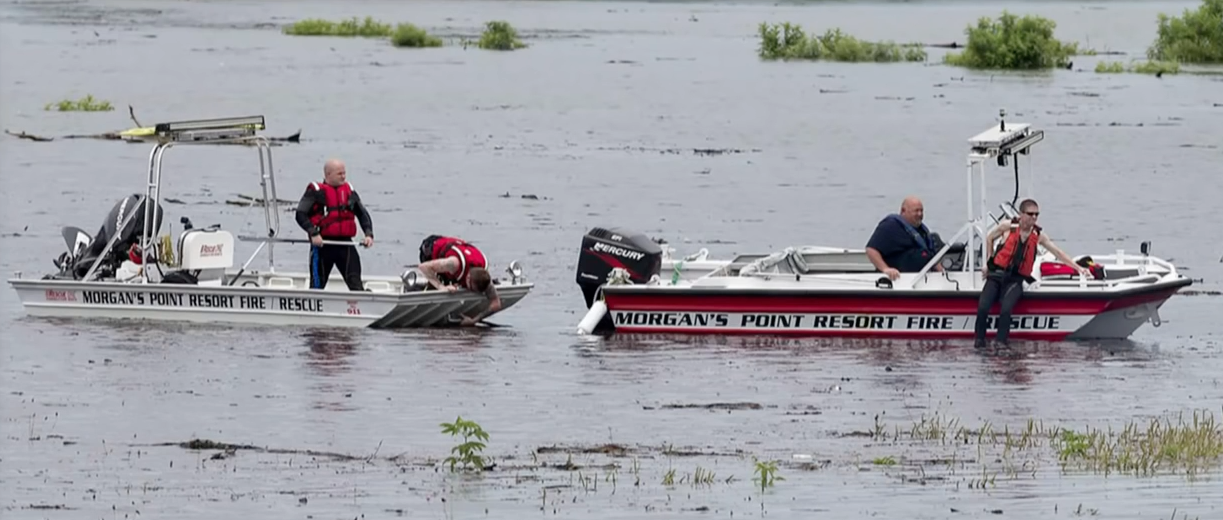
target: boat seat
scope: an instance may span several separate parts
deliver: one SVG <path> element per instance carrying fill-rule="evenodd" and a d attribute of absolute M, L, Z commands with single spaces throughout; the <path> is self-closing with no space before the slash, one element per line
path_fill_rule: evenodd
<path fill-rule="evenodd" d="M 392 292 L 392 287 L 390 283 L 385 281 L 365 281 L 363 285 L 365 289 L 374 292 Z"/>
<path fill-rule="evenodd" d="M 293 279 L 286 277 L 270 277 L 267 281 L 267 287 L 272 288 L 294 288 L 295 286 Z"/>

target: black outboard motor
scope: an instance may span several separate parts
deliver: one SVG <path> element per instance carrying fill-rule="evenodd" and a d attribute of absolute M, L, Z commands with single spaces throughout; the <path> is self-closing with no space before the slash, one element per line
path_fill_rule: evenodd
<path fill-rule="evenodd" d="M 138 244 L 144 229 L 145 196 L 141 194 L 132 194 L 119 201 L 111 210 L 103 224 L 85 251 L 69 265 L 73 279 L 79 280 L 85 276 L 94 262 L 102 253 L 110 239 L 118 232 L 119 238 L 99 266 L 98 273 L 104 275 L 112 274 L 127 257 L 128 251 L 132 244 Z M 159 204 L 154 213 L 154 221 L 152 228 L 154 237 L 160 230 L 163 209 Z M 136 214 L 121 231 L 118 227 L 126 216 L 132 212 Z"/>
<path fill-rule="evenodd" d="M 660 244 L 643 234 L 619 228 L 606 229 L 597 227 L 589 231 L 583 238 L 577 266 L 576 281 L 582 289 L 588 310 L 593 304 L 597 289 L 606 282 L 608 276 L 614 268 L 620 267 L 627 270 L 633 283 L 647 283 L 652 276 L 659 274 L 662 255 Z"/>

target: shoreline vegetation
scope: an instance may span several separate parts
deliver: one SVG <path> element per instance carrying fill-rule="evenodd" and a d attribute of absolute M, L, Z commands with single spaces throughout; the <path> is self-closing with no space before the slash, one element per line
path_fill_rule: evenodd
<path fill-rule="evenodd" d="M 947 65 L 978 70 L 1048 70 L 1058 68 L 1073 69 L 1072 57 L 1122 53 L 1101 53 L 1072 42 L 1055 38 L 1056 21 L 1036 15 L 1017 15 L 1005 10 L 996 18 L 983 17 L 965 28 L 966 43 L 936 44 L 881 42 L 861 40 L 836 28 L 826 30 L 822 36 L 808 35 L 800 25 L 787 22 L 772 24 L 765 22 L 758 26 L 759 45 L 758 54 L 761 59 L 786 61 L 797 60 L 888 63 L 901 62 L 927 62 L 926 47 L 956 49 L 943 55 L 942 62 Z M 1180 73 L 1182 64 L 1223 65 L 1223 0 L 1203 0 L 1196 10 L 1187 9 L 1178 17 L 1160 13 L 1156 38 L 1146 52 L 1147 61 L 1133 60 L 1129 66 L 1121 62 L 1101 62 L 1094 68 L 1097 73 L 1117 73 L 1128 72 L 1157 75 Z"/>
<path fill-rule="evenodd" d="M 394 26 L 367 16 L 362 21 L 355 16 L 338 22 L 314 18 L 300 20 L 281 29 L 283 34 L 293 36 L 318 36 L 341 37 L 382 38 L 388 39 L 392 46 L 399 48 L 430 48 L 443 47 L 444 43 L 442 39 L 411 23 L 399 23 Z M 474 44 L 479 48 L 489 50 L 514 50 L 528 47 L 519 38 L 517 31 L 508 21 L 497 20 L 485 22 L 485 28 L 480 37 Z M 472 42 L 464 38 L 459 42 L 463 48 L 468 47 Z"/>

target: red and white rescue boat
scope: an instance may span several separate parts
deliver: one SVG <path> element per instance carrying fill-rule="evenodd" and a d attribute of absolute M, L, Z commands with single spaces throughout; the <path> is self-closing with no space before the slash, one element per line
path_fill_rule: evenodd
<path fill-rule="evenodd" d="M 648 333 L 971 338 L 974 333 L 979 294 L 984 282 L 979 267 L 983 260 L 980 246 L 988 230 L 1001 220 L 1017 216 L 1019 161 L 1045 134 L 1027 125 L 1002 122 L 970 139 L 971 151 L 968 158 L 968 221 L 919 273 L 903 273 L 894 282 L 876 271 L 863 250 L 813 246 L 790 248 L 771 254 L 744 254 L 729 260 L 710 260 L 706 249 L 685 258 L 672 257 L 672 249 L 644 235 L 627 230 L 594 228 L 583 239 L 576 280 L 582 288 L 589 311 L 577 328 L 580 334 Z M 1093 277 L 1083 277 L 1042 248 L 1033 273 L 1036 282 L 1025 285 L 1023 296 L 1012 312 L 1012 338 L 1050 340 L 1100 338 L 1126 338 L 1147 321 L 1160 326 L 1159 309 L 1173 294 L 1193 283 L 1170 262 L 1150 255 L 1150 242 L 1141 243 L 1141 254 L 1082 255 L 1075 259 L 1079 265 L 1092 266 Z M 995 161 L 1000 167 L 1014 161 L 1017 191 L 1011 202 L 1000 204 L 1001 216 L 987 214 L 984 178 L 986 161 Z M 971 199 L 974 176 L 980 183 L 980 208 L 978 214 Z M 994 304 L 989 313 L 989 336 L 995 335 L 998 305 Z"/>

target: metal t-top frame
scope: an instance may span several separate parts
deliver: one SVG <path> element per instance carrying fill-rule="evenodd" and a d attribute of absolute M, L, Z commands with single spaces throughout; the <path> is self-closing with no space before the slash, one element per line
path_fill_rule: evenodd
<path fill-rule="evenodd" d="M 989 227 L 994 227 L 985 222 L 987 218 L 986 161 L 993 160 L 1000 166 L 1005 166 L 1008 160 L 1015 161 L 1015 175 L 1018 182 L 1020 156 L 1028 156 L 1029 167 L 1032 146 L 1044 139 L 1044 131 L 1035 129 L 1028 123 L 1007 123 L 1005 110 L 1000 110 L 999 123 L 991 128 L 969 139 L 970 151 L 967 157 L 966 196 L 966 211 L 967 221 L 960 229 L 923 268 L 912 281 L 913 286 L 940 261 L 952 244 L 966 235 L 966 252 L 967 260 L 963 265 L 966 272 L 975 272 L 975 249 L 978 237 L 983 253 Z M 973 188 L 974 174 L 979 175 L 980 189 L 979 213 L 973 203 Z M 970 277 L 973 289 L 978 287 L 981 282 L 977 277 Z M 1003 219 L 1007 217 L 1004 207 Z"/>
<path fill-rule="evenodd" d="M 276 189 L 270 140 L 257 132 L 266 128 L 264 115 L 161 123 L 153 126 L 153 133 L 142 138 L 157 142 L 150 154 L 148 176 L 144 201 L 144 224 L 140 241 L 142 252 L 142 265 L 148 266 L 152 257 L 150 250 L 155 238 L 153 224 L 160 201 L 162 159 L 166 150 L 178 144 L 249 144 L 255 146 L 259 154 L 262 192 L 268 236 L 272 238 L 277 236 L 280 226 L 279 215 L 276 211 Z M 136 215 L 134 209 L 125 216 L 103 251 L 97 258 L 83 279 L 90 280 L 103 260 L 110 253 L 122 231 Z M 269 270 L 274 268 L 273 244 L 265 240 L 246 262 L 247 266 L 265 245 L 267 245 Z M 142 270 L 141 283 L 149 283 L 147 267 Z"/>

